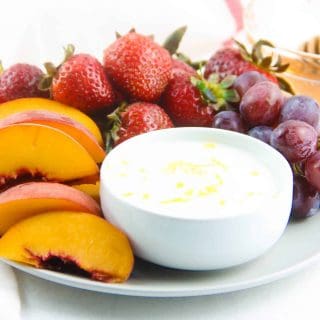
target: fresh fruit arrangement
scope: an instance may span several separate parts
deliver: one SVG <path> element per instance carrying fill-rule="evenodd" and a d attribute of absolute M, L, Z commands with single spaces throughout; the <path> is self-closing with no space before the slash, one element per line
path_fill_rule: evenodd
<path fill-rule="evenodd" d="M 104 50 L 102 62 L 88 53 L 73 54 L 75 49 L 71 44 L 66 47 L 64 60 L 58 66 L 45 62 L 46 74 L 37 67 L 19 63 L 8 68 L 0 76 L 0 215 L 0 256 L 35 266 L 74 273 L 105 282 L 123 282 L 130 276 L 134 262 L 132 250 L 126 235 L 102 218 L 99 203 L 99 168 L 108 151 L 131 137 L 150 131 L 181 126 L 203 126 L 235 131 L 259 139 L 280 151 L 291 164 L 294 175 L 292 218 L 304 218 L 316 212 L 319 206 L 320 178 L 320 152 L 318 148 L 318 137 L 320 130 L 320 108 L 316 101 L 310 97 L 294 95 L 291 86 L 278 76 L 289 66 L 281 64 L 280 57 L 263 56 L 263 47 L 273 45 L 266 41 L 259 41 L 250 52 L 241 44 L 237 43 L 218 49 L 207 62 L 194 62 L 177 50 L 186 28 L 180 28 L 172 34 L 162 46 L 156 43 L 151 36 L 144 36 L 133 30 L 122 36 L 117 33 L 117 39 Z"/>

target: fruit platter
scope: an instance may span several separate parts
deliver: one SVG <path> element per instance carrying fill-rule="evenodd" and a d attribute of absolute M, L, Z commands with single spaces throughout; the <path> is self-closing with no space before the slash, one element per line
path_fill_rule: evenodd
<path fill-rule="evenodd" d="M 55 282 L 91 290 L 121 294 L 155 296 L 186 296 L 227 292 L 266 283 L 298 270 L 318 258 L 320 250 L 317 232 L 320 222 L 317 214 L 320 203 L 320 152 L 319 148 L 320 108 L 316 100 L 299 92 L 282 75 L 291 65 L 283 63 L 280 55 L 266 55 L 273 44 L 263 39 L 248 47 L 233 39 L 214 51 L 208 60 L 194 61 L 178 49 L 187 27 L 176 29 L 161 45 L 151 36 L 142 34 L 133 29 L 122 35 L 117 33 L 114 42 L 106 46 L 101 61 L 89 53 L 78 52 L 72 44 L 66 45 L 61 63 L 43 62 L 43 68 L 21 62 L 0 69 L 0 258 L 6 263 L 26 272 Z"/>

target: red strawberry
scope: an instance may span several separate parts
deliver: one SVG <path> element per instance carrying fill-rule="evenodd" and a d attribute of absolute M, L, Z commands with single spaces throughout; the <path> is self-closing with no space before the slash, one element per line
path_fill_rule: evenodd
<path fill-rule="evenodd" d="M 172 59 L 172 71 L 175 72 L 177 70 L 181 70 L 186 72 L 190 74 L 191 75 L 196 75 L 196 70 L 191 67 L 191 66 L 184 62 L 180 60 L 176 59 Z"/>
<path fill-rule="evenodd" d="M 181 70 L 175 70 L 173 78 L 171 79 L 167 88 L 163 96 L 163 104 L 165 109 L 171 117 L 176 126 L 211 126 L 215 113 L 214 109 L 207 104 L 202 98 L 200 91 L 192 84 L 190 78 L 191 78 L 190 74 Z"/>
<path fill-rule="evenodd" d="M 269 80 L 277 84 L 278 82 L 282 85 L 283 80 L 276 77 L 275 72 L 282 72 L 286 70 L 288 66 L 287 64 L 281 64 L 279 56 L 275 63 L 271 57 L 263 57 L 262 52 L 262 46 L 266 46 L 273 47 L 273 45 L 267 41 L 261 40 L 254 45 L 250 54 L 242 44 L 238 43 L 238 48 L 228 47 L 223 48 L 216 52 L 209 60 L 206 65 L 204 75 L 206 79 L 212 74 L 218 74 L 222 77 L 229 75 L 240 75 L 245 72 L 250 71 L 257 71 L 264 75 Z"/>
<path fill-rule="evenodd" d="M 108 117 L 112 125 L 111 129 L 109 132 L 109 137 L 107 134 L 107 145 L 110 144 L 110 139 L 112 139 L 115 145 L 116 145 L 134 136 L 151 131 L 173 127 L 172 121 L 163 109 L 159 106 L 155 104 L 144 102 L 137 102 L 127 106 L 121 106 L 110 115 Z"/>
<path fill-rule="evenodd" d="M 104 55 L 103 64 L 108 75 L 118 88 L 131 98 L 135 100 L 141 100 L 151 102 L 156 101 L 160 96 L 164 90 L 169 80 L 171 67 L 171 58 L 168 51 L 157 44 L 149 37 L 138 34 L 134 32 L 131 32 L 126 35 L 119 38 L 104 51 Z"/>
<path fill-rule="evenodd" d="M 211 73 L 222 75 L 220 76 L 223 77 L 233 74 L 238 76 L 248 71 L 257 71 L 264 75 L 269 80 L 276 83 L 278 82 L 275 76 L 264 70 L 259 68 L 251 62 L 244 59 L 239 50 L 235 48 L 227 47 L 216 52 L 209 60 L 206 65 L 204 75 L 207 79 Z"/>
<path fill-rule="evenodd" d="M 87 54 L 78 54 L 68 58 L 58 69 L 53 78 L 51 90 L 52 92 L 53 99 L 60 102 L 77 108 L 85 112 L 90 113 L 111 106 L 115 99 L 115 94 L 102 66 L 98 60 L 92 56 Z"/>
<path fill-rule="evenodd" d="M 1 74 L 0 79 L 0 103 L 20 98 L 31 97 L 48 97 L 48 92 L 42 91 L 38 89 L 38 85 L 43 74 L 43 72 L 37 67 L 32 65 L 19 63 L 14 65 L 7 69 Z"/>
<path fill-rule="evenodd" d="M 168 85 L 163 95 L 162 100 L 164 108 L 172 119 L 175 125 L 180 126 L 203 126 L 207 127 L 211 126 L 216 112 L 221 106 L 225 106 L 227 101 L 237 101 L 238 97 L 234 90 L 229 89 L 232 84 L 234 79 L 226 79 L 225 82 L 218 83 L 218 77 L 212 77 L 209 82 L 198 76 L 194 77 L 194 75 L 181 70 L 175 69 L 173 76 Z"/>

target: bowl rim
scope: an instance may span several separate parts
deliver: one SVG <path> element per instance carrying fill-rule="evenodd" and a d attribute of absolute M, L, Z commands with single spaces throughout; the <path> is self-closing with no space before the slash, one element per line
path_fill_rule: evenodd
<path fill-rule="evenodd" d="M 130 202 L 116 194 L 108 187 L 108 183 L 104 183 L 105 179 L 105 170 L 108 156 L 112 155 L 119 148 L 127 144 L 131 144 L 142 139 L 148 139 L 149 136 L 158 135 L 174 134 L 178 129 L 180 132 L 187 131 L 202 131 L 212 135 L 219 134 L 230 136 L 230 140 L 235 139 L 241 139 L 246 140 L 250 143 L 255 143 L 260 148 L 266 149 L 272 156 L 272 161 L 276 161 L 282 165 L 279 165 L 279 170 L 286 171 L 285 176 L 287 177 L 286 182 L 276 179 L 277 175 L 272 173 L 275 182 L 279 185 L 288 188 L 291 186 L 291 194 L 293 189 L 293 175 L 292 170 L 288 162 L 281 153 L 266 143 L 258 139 L 245 134 L 223 129 L 204 127 L 176 127 L 172 128 L 162 129 L 148 132 L 128 139 L 120 144 L 109 152 L 102 163 L 100 170 L 100 193 L 106 185 L 107 190 L 117 201 L 135 209 L 144 212 L 144 213 L 168 219 L 181 221 L 182 220 L 189 221 L 206 222 L 210 221 L 236 219 L 258 214 L 264 210 L 254 210 L 242 213 L 240 215 L 234 214 L 223 216 L 214 216 L 210 217 L 206 216 L 201 217 L 193 216 L 166 214 L 153 210 L 148 210 L 145 206 L 141 206 Z M 259 152 L 251 154 L 259 154 Z M 287 190 L 282 193 L 287 193 Z M 289 218 L 290 211 L 288 215 Z"/>

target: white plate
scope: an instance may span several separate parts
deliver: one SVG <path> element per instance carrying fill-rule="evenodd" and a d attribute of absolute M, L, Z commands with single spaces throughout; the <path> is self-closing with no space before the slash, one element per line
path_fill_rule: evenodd
<path fill-rule="evenodd" d="M 51 271 L 37 269 L 20 264 L 5 260 L 3 261 L 10 265 L 25 272 L 44 279 L 65 285 L 95 291 L 123 295 L 153 297 L 172 297 L 195 296 L 229 292 L 265 284 L 292 274 L 320 258 L 320 214 L 297 223 L 290 223 L 282 237 L 272 249 L 262 257 L 244 265 L 219 271 L 201 272 L 181 271 L 164 268 L 144 262 L 138 261 L 130 280 L 122 284 L 107 284 L 78 277 Z"/>

